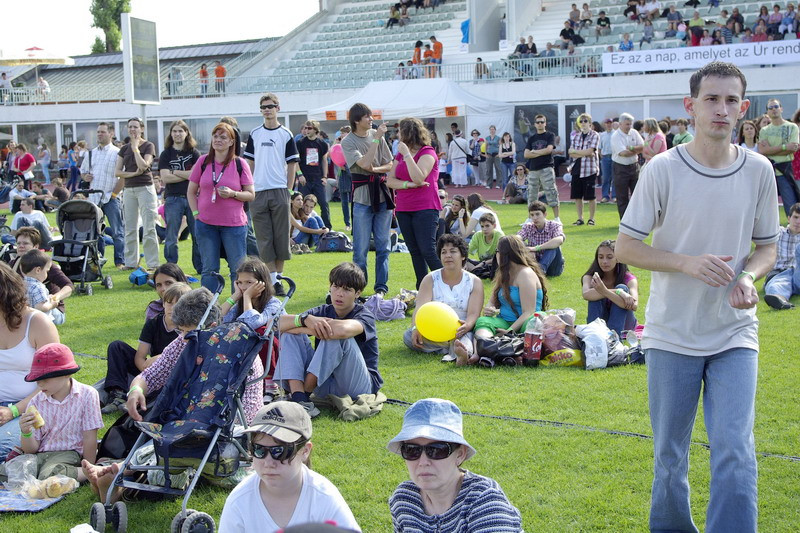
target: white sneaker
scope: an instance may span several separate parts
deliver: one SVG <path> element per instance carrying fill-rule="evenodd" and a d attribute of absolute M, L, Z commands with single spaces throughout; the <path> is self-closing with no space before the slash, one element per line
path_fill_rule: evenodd
<path fill-rule="evenodd" d="M 560 217 L 556 217 L 552 220 L 557 223 L 562 224 L 561 219 L 560 221 Z"/>

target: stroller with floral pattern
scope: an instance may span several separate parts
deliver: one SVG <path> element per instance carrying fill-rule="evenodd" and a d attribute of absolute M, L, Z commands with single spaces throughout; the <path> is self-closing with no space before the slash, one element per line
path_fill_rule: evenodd
<path fill-rule="evenodd" d="M 250 375 L 253 362 L 266 342 L 270 352 L 275 331 L 273 325 L 295 290 L 294 281 L 283 277 L 289 288 L 280 308 L 266 328 L 266 335 L 262 336 L 244 322 L 231 322 L 205 330 L 195 330 L 186 335 L 187 344 L 162 391 L 142 422 L 135 422 L 136 427 L 142 432 L 112 482 L 105 501 L 110 503 L 114 488 L 124 488 L 170 496 L 183 496 L 181 511 L 173 519 L 170 532 L 211 533 L 215 532 L 215 522 L 210 515 L 187 508 L 188 500 L 202 472 L 220 479 L 236 474 L 243 462 L 251 460 L 246 448 L 246 437 L 234 436 L 234 422 L 246 427 L 242 397 L 247 386 L 263 380 L 270 371 L 267 367 L 261 376 Z M 90 524 L 101 533 L 108 522 L 116 532 L 127 532 L 127 510 L 123 500 L 112 504 L 93 503 L 90 513 Z M 134 464 L 137 452 L 149 442 L 153 444 L 157 465 Z M 161 486 L 125 479 L 132 473 L 148 473 L 157 472 L 165 485 Z M 224 284 L 224 279 L 217 275 L 219 288 L 206 311 L 206 316 L 214 305 Z M 189 486 L 173 486 L 176 472 Z M 183 465 L 190 459 L 191 466 L 170 466 L 170 462 L 177 459 Z"/>

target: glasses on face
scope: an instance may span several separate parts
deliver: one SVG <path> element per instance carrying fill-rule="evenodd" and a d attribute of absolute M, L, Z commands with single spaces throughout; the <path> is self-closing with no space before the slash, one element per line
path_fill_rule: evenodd
<path fill-rule="evenodd" d="M 447 458 L 454 452 L 457 445 L 445 442 L 434 442 L 426 445 L 422 445 L 409 443 L 402 443 L 400 447 L 401 455 L 405 460 L 414 461 L 419 459 L 424 451 L 428 458 L 434 460 L 441 460 Z"/>
<path fill-rule="evenodd" d="M 547 122 L 540 120 L 535 121 L 536 124 L 544 124 Z"/>
<path fill-rule="evenodd" d="M 276 104 L 263 104 L 259 106 L 261 110 L 270 109 L 274 109 L 278 107 L 278 105 Z"/>
<path fill-rule="evenodd" d="M 264 459 L 269 454 L 275 461 L 284 461 L 293 458 L 296 454 L 297 448 L 294 444 L 288 445 L 281 445 L 269 446 L 253 443 L 251 443 L 250 452 L 255 458 Z"/>
<path fill-rule="evenodd" d="M 776 109 L 780 109 L 782 107 L 779 105 L 771 105 L 767 106 L 767 109 L 770 110 Z"/>
<path fill-rule="evenodd" d="M 580 123 L 589 123 L 589 120 L 587 119 L 582 119 L 581 118 Z"/>

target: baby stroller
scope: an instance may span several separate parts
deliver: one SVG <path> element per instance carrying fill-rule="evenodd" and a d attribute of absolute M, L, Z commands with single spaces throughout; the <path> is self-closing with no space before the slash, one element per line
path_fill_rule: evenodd
<path fill-rule="evenodd" d="M 110 503 L 114 489 L 119 487 L 170 496 L 183 496 L 182 507 L 172 521 L 170 532 L 214 533 L 216 524 L 210 515 L 187 508 L 188 501 L 203 470 L 208 464 L 216 478 L 232 476 L 243 463 L 251 460 L 246 448 L 246 437 L 234 437 L 234 422 L 236 418 L 246 427 L 242 397 L 247 386 L 263 380 L 269 369 L 261 376 L 248 375 L 254 360 L 266 341 L 271 346 L 275 332 L 272 326 L 295 290 L 294 281 L 283 277 L 290 287 L 280 309 L 267 326 L 267 335 L 263 337 L 243 322 L 232 322 L 206 330 L 196 330 L 186 335 L 188 343 L 160 394 L 142 422 L 134 422 L 141 433 L 108 490 L 106 501 Z M 94 503 L 90 511 L 90 523 L 96 531 L 103 532 L 107 522 L 119 533 L 127 531 L 127 509 L 123 500 L 112 504 Z M 126 473 L 163 471 L 164 487 L 126 480 Z M 150 439 L 153 443 L 158 465 L 153 466 L 132 464 L 138 450 Z M 200 459 L 196 468 L 170 467 L 170 461 L 181 458 Z M 185 488 L 172 486 L 170 476 L 180 470 L 189 484 Z M 224 286 L 224 279 L 217 274 L 218 289 L 200 323 L 204 322 Z"/>
<path fill-rule="evenodd" d="M 102 225 L 104 214 L 96 204 L 85 199 L 74 199 L 75 194 L 105 193 L 99 190 L 80 190 L 73 194 L 70 199 L 59 206 L 57 213 L 57 225 L 62 235 L 62 239 L 50 241 L 53 251 L 53 260 L 58 262 L 61 269 L 70 280 L 81 283 L 76 289 L 79 294 L 84 293 L 90 296 L 93 292 L 91 282 L 101 279 L 101 285 L 110 290 L 113 286 L 112 276 L 104 276 L 102 270 L 105 259 L 99 254 L 99 241 L 102 237 Z"/>

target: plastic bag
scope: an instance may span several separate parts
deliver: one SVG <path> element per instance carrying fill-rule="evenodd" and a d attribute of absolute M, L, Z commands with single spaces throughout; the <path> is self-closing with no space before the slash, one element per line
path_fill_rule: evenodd
<path fill-rule="evenodd" d="M 575 331 L 584 344 L 584 351 L 586 363 L 586 369 L 589 370 L 605 368 L 608 362 L 608 346 L 607 339 L 610 334 L 614 333 L 607 326 L 605 322 L 602 318 L 598 318 L 589 324 L 577 326 Z"/>
<path fill-rule="evenodd" d="M 23 454 L 15 457 L 5 463 L 5 467 L 7 480 L 3 485 L 8 490 L 15 493 L 24 494 L 25 486 L 30 480 L 36 480 L 37 466 L 36 456 L 32 454 Z"/>
<path fill-rule="evenodd" d="M 576 313 L 571 307 L 537 314 L 542 322 L 542 355 L 541 364 L 547 366 L 584 366 L 583 352 L 580 348 L 580 342 L 575 333 L 575 319 Z"/>

